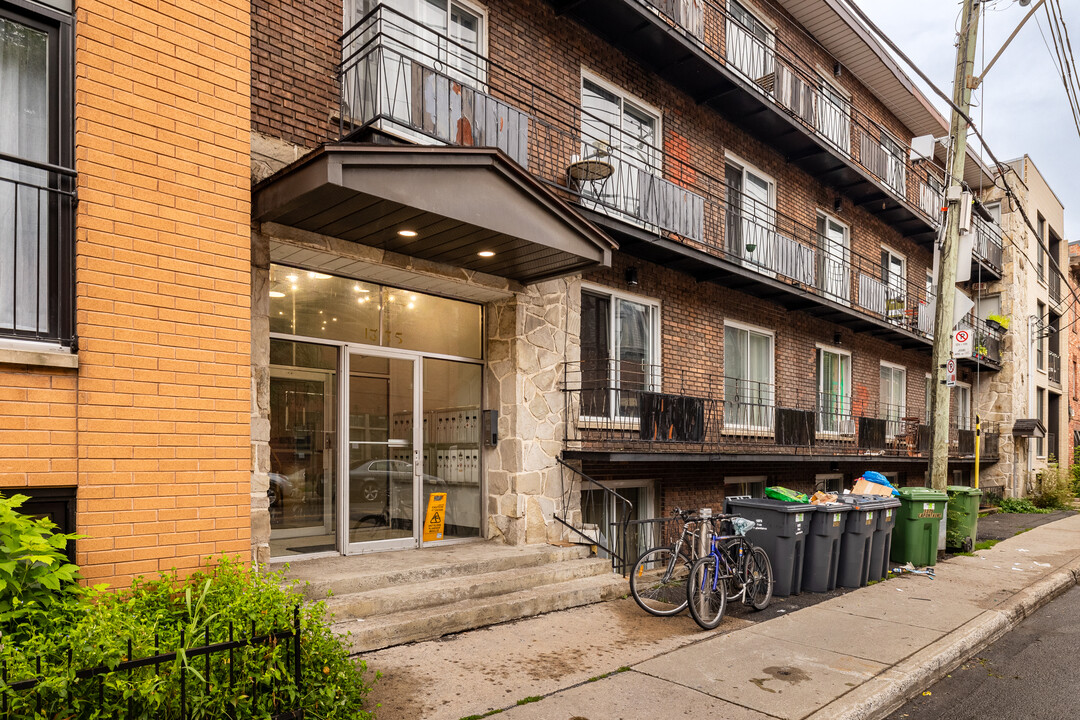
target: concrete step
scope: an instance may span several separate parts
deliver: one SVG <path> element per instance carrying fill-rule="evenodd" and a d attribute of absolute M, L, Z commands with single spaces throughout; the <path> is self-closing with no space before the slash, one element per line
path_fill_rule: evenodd
<path fill-rule="evenodd" d="M 291 565 L 285 574 L 288 580 L 300 580 L 305 598 L 309 600 L 325 600 L 329 594 L 336 597 L 388 588 L 398 588 L 416 583 L 516 569 L 536 567 L 585 558 L 591 554 L 587 546 L 562 547 L 547 545 L 507 546 L 497 542 L 475 542 L 432 548 L 305 560 Z M 271 569 L 281 569 L 284 565 L 276 564 Z"/>
<path fill-rule="evenodd" d="M 362 618 L 366 620 L 381 615 L 451 604 L 458 601 L 486 598 L 587 577 L 611 575 L 611 561 L 600 559 L 574 559 L 535 566 L 517 567 L 472 575 L 440 577 L 436 579 L 361 592 L 333 596 L 327 600 L 327 608 L 337 621 Z"/>
<path fill-rule="evenodd" d="M 590 576 L 488 597 L 470 598 L 439 606 L 375 616 L 369 619 L 353 619 L 335 623 L 332 627 L 350 647 L 353 655 L 395 645 L 434 639 L 449 634 L 616 598 L 628 594 L 626 579 L 606 571 L 603 575 Z"/>

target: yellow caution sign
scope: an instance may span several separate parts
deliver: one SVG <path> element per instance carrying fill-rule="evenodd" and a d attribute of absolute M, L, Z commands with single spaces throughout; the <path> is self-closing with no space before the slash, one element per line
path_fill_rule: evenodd
<path fill-rule="evenodd" d="M 423 538 L 425 542 L 443 539 L 447 494 L 443 492 L 430 493 L 424 524 Z"/>

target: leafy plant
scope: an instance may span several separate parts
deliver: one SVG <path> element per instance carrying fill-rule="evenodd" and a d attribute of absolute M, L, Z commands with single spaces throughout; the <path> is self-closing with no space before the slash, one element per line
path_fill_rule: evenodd
<path fill-rule="evenodd" d="M 1005 330 L 1009 330 L 1010 321 L 1008 317 L 1000 315 L 992 314 L 988 314 L 986 320 L 995 322 L 999 325 Z"/>
<path fill-rule="evenodd" d="M 1050 455 L 1046 468 L 1036 473 L 1034 486 L 1030 490 L 1031 500 L 1036 507 L 1051 510 L 1068 509 L 1071 505 L 1071 501 L 1073 497 L 1069 473 L 1061 468 L 1054 457 Z"/>
<path fill-rule="evenodd" d="M 53 532 L 57 525 L 47 518 L 34 518 L 17 511 L 29 498 L 18 494 L 7 499 L 0 494 L 0 630 L 4 635 L 17 637 L 30 631 L 26 626 L 40 619 L 39 615 L 81 593 L 77 566 L 69 563 L 64 551 L 68 542 L 78 536 Z"/>
<path fill-rule="evenodd" d="M 1051 512 L 1050 510 L 1037 507 L 1030 498 L 1002 498 L 999 503 L 999 507 L 1003 513 L 1018 513 L 1022 514 L 1043 513 Z"/>

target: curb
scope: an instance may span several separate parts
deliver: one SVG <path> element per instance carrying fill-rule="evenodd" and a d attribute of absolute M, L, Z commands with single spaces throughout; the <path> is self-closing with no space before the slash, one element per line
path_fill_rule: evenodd
<path fill-rule="evenodd" d="M 997 609 L 985 612 L 889 669 L 808 716 L 803 720 L 882 720 L 916 694 L 944 677 L 962 663 L 1012 629 L 1024 619 L 1077 584 L 1080 579 L 1080 558 L 1015 594 Z"/>

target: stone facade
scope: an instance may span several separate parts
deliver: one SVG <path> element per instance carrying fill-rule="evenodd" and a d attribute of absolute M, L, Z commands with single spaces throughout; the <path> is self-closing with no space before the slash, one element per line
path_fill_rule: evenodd
<path fill-rule="evenodd" d="M 565 398 L 561 388 L 565 364 L 579 359 L 580 281 L 574 277 L 536 284 L 510 299 L 487 305 L 488 358 L 487 371 L 487 405 L 499 411 L 499 445 L 485 454 L 489 522 L 488 535 L 512 544 L 532 543 L 563 539 L 565 526 L 555 520 L 556 512 L 573 524 L 580 520 L 579 498 L 571 477 L 556 461 L 563 447 L 566 416 Z"/>

